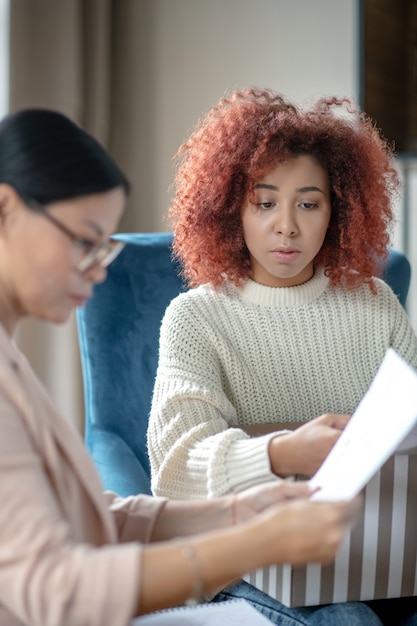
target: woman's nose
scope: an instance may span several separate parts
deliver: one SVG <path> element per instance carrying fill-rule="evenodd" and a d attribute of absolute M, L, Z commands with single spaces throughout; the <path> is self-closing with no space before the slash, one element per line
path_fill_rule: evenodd
<path fill-rule="evenodd" d="M 103 283 L 107 277 L 107 269 L 103 267 L 100 263 L 96 263 L 89 268 L 83 273 L 86 279 L 95 284 Z"/>
<path fill-rule="evenodd" d="M 280 207 L 278 211 L 276 212 L 276 216 L 274 228 L 274 232 L 277 234 L 281 234 L 288 237 L 293 236 L 298 233 L 298 227 L 292 210 L 289 208 Z"/>

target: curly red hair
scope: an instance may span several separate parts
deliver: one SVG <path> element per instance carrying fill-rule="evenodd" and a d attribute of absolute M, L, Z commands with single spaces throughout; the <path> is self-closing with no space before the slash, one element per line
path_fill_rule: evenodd
<path fill-rule="evenodd" d="M 291 156 L 301 154 L 313 155 L 328 174 L 331 194 L 331 220 L 323 246 L 315 260 L 316 267 L 324 267 L 333 286 L 342 285 L 352 288 L 365 282 L 369 283 L 380 267 L 389 243 L 389 228 L 393 221 L 391 205 L 393 196 L 399 190 L 399 178 L 394 165 L 394 156 L 391 148 L 366 115 L 358 111 L 349 99 L 321 98 L 311 108 L 303 110 L 273 91 L 254 88 L 235 92 L 231 97 L 224 97 L 201 121 L 187 142 L 180 147 L 177 156 L 180 160 L 175 182 L 175 196 L 168 213 L 174 232 L 174 253 L 181 263 L 184 275 L 190 287 L 209 282 L 216 286 L 227 280 L 237 285 L 250 275 L 250 257 L 243 238 L 241 219 L 241 209 L 255 181 Z"/>

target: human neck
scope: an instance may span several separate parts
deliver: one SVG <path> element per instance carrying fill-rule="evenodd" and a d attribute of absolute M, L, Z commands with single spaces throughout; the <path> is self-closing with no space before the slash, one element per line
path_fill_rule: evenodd
<path fill-rule="evenodd" d="M 13 336 L 14 333 L 19 320 L 21 316 L 17 314 L 16 308 L 13 304 L 10 299 L 6 298 L 4 294 L 0 288 L 0 322 L 6 331 L 8 335 Z"/>

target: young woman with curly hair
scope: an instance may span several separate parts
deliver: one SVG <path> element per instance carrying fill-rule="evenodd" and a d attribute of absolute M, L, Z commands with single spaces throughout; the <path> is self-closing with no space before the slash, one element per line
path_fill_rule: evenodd
<path fill-rule="evenodd" d="M 168 307 L 161 328 L 159 362 L 150 417 L 148 439 L 154 493 L 175 498 L 207 498 L 239 491 L 250 485 L 297 475 L 313 475 L 328 453 L 371 382 L 390 345 L 417 369 L 417 340 L 402 306 L 388 285 L 376 276 L 380 273 L 390 240 L 389 230 L 393 221 L 391 203 L 400 186 L 392 151 L 368 117 L 346 99 L 320 99 L 308 109 L 302 109 L 269 90 L 248 89 L 223 98 L 202 120 L 187 142 L 180 148 L 175 197 L 169 214 L 174 228 L 174 249 L 191 289 L 175 298 Z M 267 616 L 278 624 L 309 623 L 310 613 L 301 617 L 297 609 L 289 610 L 242 582 L 227 593 L 249 596 L 255 604 L 268 605 Z M 369 608 L 365 605 L 348 603 L 331 607 L 341 615 L 328 617 L 331 624 L 372 623 L 360 614 Z"/>

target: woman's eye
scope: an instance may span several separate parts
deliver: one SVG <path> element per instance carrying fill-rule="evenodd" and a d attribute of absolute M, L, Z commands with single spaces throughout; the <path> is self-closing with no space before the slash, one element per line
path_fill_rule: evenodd
<path fill-rule="evenodd" d="M 86 239 L 82 237 L 78 237 L 76 241 L 79 246 L 86 252 L 84 253 L 89 253 L 91 250 L 95 248 L 97 244 L 94 242 L 90 240 Z"/>
<path fill-rule="evenodd" d="M 317 203 L 313 202 L 301 202 L 300 205 L 302 208 L 307 209 L 307 210 L 316 208 L 318 205 Z"/>
<path fill-rule="evenodd" d="M 274 203 L 270 201 L 271 202 L 266 201 L 265 202 L 261 202 L 257 203 L 257 206 L 266 210 L 271 209 L 274 205 Z"/>
<path fill-rule="evenodd" d="M 84 244 L 85 249 L 89 252 L 93 250 L 96 246 L 96 243 L 88 240 L 86 240 Z"/>

